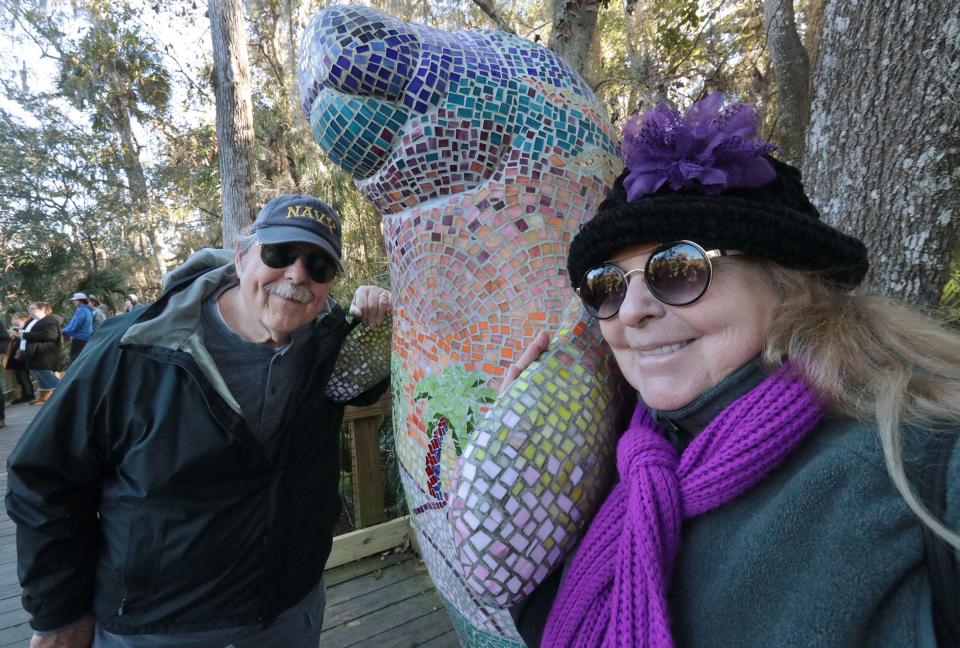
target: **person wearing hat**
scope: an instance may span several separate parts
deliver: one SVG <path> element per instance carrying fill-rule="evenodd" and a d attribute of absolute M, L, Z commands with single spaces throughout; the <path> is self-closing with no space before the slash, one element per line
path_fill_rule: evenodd
<path fill-rule="evenodd" d="M 139 297 L 135 294 L 131 293 L 131 294 L 126 295 L 123 306 L 122 312 L 126 313 L 132 311 L 137 307 L 139 303 Z"/>
<path fill-rule="evenodd" d="M 92 313 L 93 329 L 94 333 L 98 328 L 107 318 L 107 314 L 104 307 L 98 298 L 93 295 L 88 295 L 88 302 Z"/>
<path fill-rule="evenodd" d="M 76 292 L 70 296 L 70 301 L 74 302 L 76 309 L 67 326 L 61 330 L 63 335 L 70 338 L 70 344 L 69 357 L 71 365 L 86 345 L 93 333 L 94 325 L 94 314 L 86 294 L 82 292 Z"/>
<path fill-rule="evenodd" d="M 637 392 L 637 404 L 616 451 L 617 480 L 572 555 L 512 613 L 528 645 L 557 647 L 630 646 L 923 646 L 956 645 L 956 594 L 943 596 L 957 581 L 955 550 L 960 544 L 960 450 L 955 442 L 960 418 L 960 338 L 910 308 L 888 299 L 851 293 L 868 272 L 867 252 L 860 241 L 825 224 L 803 190 L 798 170 L 770 156 L 773 147 L 756 140 L 756 112 L 741 104 L 728 105 L 715 93 L 680 115 L 663 106 L 626 124 L 621 150 L 626 167 L 595 215 L 571 240 L 568 258 L 569 277 L 587 312 L 595 318 L 625 379 Z M 516 376 L 550 341 L 541 337 L 524 354 L 509 374 Z"/>
<path fill-rule="evenodd" d="M 344 405 L 373 403 L 387 387 L 386 371 L 346 389 L 338 376 L 343 348 L 386 320 L 391 306 L 389 292 L 373 286 L 360 286 L 348 311 L 363 325 L 350 329 L 344 311 L 330 296 L 331 285 L 341 270 L 341 223 L 335 211 L 315 197 L 286 194 L 267 203 L 235 250 L 202 250 L 164 278 L 163 295 L 152 305 L 106 320 L 41 414 L 33 421 L 9 459 L 7 509 L 17 528 L 23 601 L 35 632 L 31 646 L 142 646 L 171 645 L 203 647 L 317 646 L 325 602 L 322 576 L 340 509 L 338 440 Z"/>

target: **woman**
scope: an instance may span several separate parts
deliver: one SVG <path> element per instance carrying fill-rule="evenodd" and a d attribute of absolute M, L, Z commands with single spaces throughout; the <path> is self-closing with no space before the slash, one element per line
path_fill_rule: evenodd
<path fill-rule="evenodd" d="M 887 299 L 849 294 L 869 268 L 863 244 L 823 223 L 804 193 L 797 170 L 768 156 L 772 147 L 754 140 L 756 114 L 744 105 L 724 106 L 722 95 L 710 95 L 682 117 L 662 107 L 626 125 L 623 146 L 626 169 L 594 216 L 571 241 L 568 273 L 587 310 L 595 316 L 625 378 L 638 391 L 639 403 L 617 449 L 618 480 L 573 555 L 515 614 L 521 633 L 531 646 L 933 646 L 950 640 L 949 614 L 935 613 L 923 531 L 943 546 L 960 547 L 960 462 L 954 441 L 960 416 L 960 340 L 924 317 Z M 946 515 L 918 495 L 923 476 L 946 475 Z M 509 374 L 515 376 L 545 345 L 541 338 Z"/>
<path fill-rule="evenodd" d="M 28 309 L 34 320 L 23 329 L 21 336 L 24 342 L 27 365 L 37 382 L 38 396 L 35 400 L 31 401 L 31 405 L 42 405 L 51 397 L 59 382 L 55 372 L 59 370 L 61 363 L 61 352 L 62 338 L 60 330 L 60 321 L 46 302 L 33 302 Z"/>
<path fill-rule="evenodd" d="M 28 313 L 24 311 L 18 311 L 11 316 L 11 339 L 5 355 L 5 367 L 13 371 L 15 381 L 20 391 L 20 396 L 14 400 L 13 404 L 29 402 L 35 399 L 33 386 L 26 363 L 25 347 L 26 343 L 21 338 L 23 329 L 32 321 Z"/>

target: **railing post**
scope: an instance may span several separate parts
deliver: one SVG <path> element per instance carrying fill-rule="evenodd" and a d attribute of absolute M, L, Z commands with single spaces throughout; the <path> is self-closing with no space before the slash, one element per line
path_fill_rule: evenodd
<path fill-rule="evenodd" d="M 379 424 L 380 416 L 390 412 L 390 399 L 388 393 L 376 403 L 366 407 L 346 407 L 343 419 L 348 422 L 351 442 L 353 502 L 356 530 L 385 521 L 383 471 L 379 448 Z"/>

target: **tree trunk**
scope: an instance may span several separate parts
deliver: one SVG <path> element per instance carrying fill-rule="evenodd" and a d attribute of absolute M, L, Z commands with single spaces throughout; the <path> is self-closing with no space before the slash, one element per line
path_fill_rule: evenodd
<path fill-rule="evenodd" d="M 252 154 L 254 138 L 250 76 L 248 59 L 246 29 L 243 17 L 241 0 L 208 0 L 208 12 L 210 21 L 214 63 L 213 80 L 216 102 L 216 131 L 218 144 L 223 206 L 223 247 L 232 247 L 240 235 L 252 221 L 256 210 L 253 188 L 253 173 Z"/>
<path fill-rule="evenodd" d="M 807 53 L 797 31 L 792 0 L 764 0 L 764 14 L 768 47 L 776 81 L 777 117 L 776 143 L 781 147 L 783 159 L 799 166 L 803 158 L 806 130 L 809 117 L 809 62 Z"/>
<path fill-rule="evenodd" d="M 960 113 L 954 100 L 960 92 L 956 47 L 960 39 L 960 17 L 955 0 L 878 0 L 869 4 L 852 0 L 834 0 L 825 4 L 814 83 L 814 92 L 804 165 L 808 192 L 828 222 L 863 239 L 871 253 L 871 272 L 867 279 L 868 288 L 926 307 L 936 307 L 948 274 L 951 255 L 957 246 L 960 221 L 956 216 L 960 189 L 956 136 L 960 129 Z"/>
<path fill-rule="evenodd" d="M 153 262 L 161 278 L 166 271 L 163 250 L 152 214 L 152 202 L 139 154 L 139 146 L 134 136 L 128 107 L 123 104 L 118 90 L 113 93 L 114 130 L 120 138 L 124 171 L 127 178 L 131 200 L 135 213 L 134 218 L 138 231 L 144 233 L 150 241 Z M 114 81 L 115 88 L 119 88 L 120 84 Z"/>
<path fill-rule="evenodd" d="M 548 47 L 559 56 L 592 87 L 594 83 L 594 72 L 591 68 L 591 51 L 597 24 L 598 12 L 602 0 L 551 0 L 553 26 Z"/>

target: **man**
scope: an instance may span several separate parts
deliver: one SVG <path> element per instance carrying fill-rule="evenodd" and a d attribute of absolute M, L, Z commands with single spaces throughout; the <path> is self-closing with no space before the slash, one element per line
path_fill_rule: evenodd
<path fill-rule="evenodd" d="M 62 331 L 63 335 L 71 338 L 69 357 L 72 364 L 89 340 L 93 332 L 93 312 L 85 293 L 79 292 L 72 294 L 70 300 L 75 303 L 76 309 L 69 323 Z"/>
<path fill-rule="evenodd" d="M 338 440 L 344 404 L 327 394 L 348 328 L 342 310 L 329 297 L 332 281 L 341 269 L 340 221 L 334 210 L 315 198 L 287 195 L 267 203 L 234 254 L 203 250 L 166 278 L 163 296 L 148 307 L 108 320 L 68 375 L 55 398 L 30 426 L 9 460 L 8 512 L 18 526 L 19 572 L 35 634 L 31 647 L 88 647 L 132 647 L 168 645 L 213 648 L 318 646 L 324 603 L 322 572 L 331 548 L 334 523 L 340 514 Z M 349 310 L 367 326 L 379 326 L 390 309 L 390 294 L 376 287 L 360 287 Z M 385 373 L 348 402 L 362 405 L 375 401 L 387 386 Z"/>
<path fill-rule="evenodd" d="M 95 333 L 101 323 L 107 319 L 107 315 L 101 303 L 98 298 L 92 295 L 88 295 L 88 301 L 92 312 L 93 326 L 93 330 Z"/>
<path fill-rule="evenodd" d="M 50 398 L 60 382 L 55 372 L 60 370 L 62 338 L 59 319 L 53 314 L 50 304 L 46 302 L 34 302 L 27 308 L 32 318 L 23 330 L 21 337 L 21 348 L 26 358 L 26 364 L 37 383 L 38 394 L 36 399 L 29 403 L 33 405 L 44 405 Z"/>

